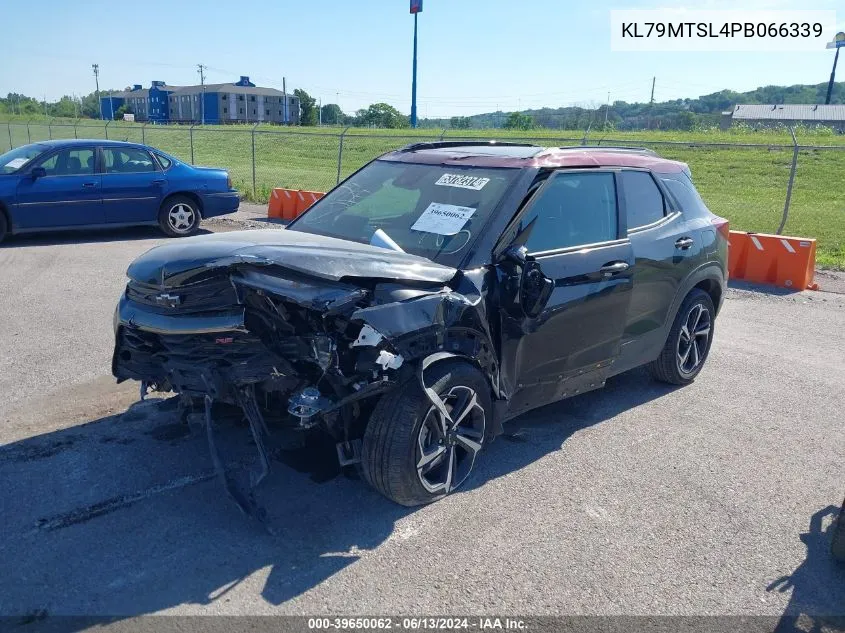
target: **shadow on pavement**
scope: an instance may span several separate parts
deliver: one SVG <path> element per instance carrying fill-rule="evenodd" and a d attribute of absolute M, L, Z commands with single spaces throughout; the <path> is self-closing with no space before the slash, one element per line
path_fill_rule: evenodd
<path fill-rule="evenodd" d="M 807 549 L 806 558 L 791 574 L 776 579 L 767 586 L 767 592 L 791 592 L 790 600 L 776 629 L 776 633 L 839 631 L 845 630 L 845 563 L 836 561 L 831 552 L 831 544 L 836 518 L 840 511 L 838 506 L 828 506 L 814 513 L 810 519 L 807 532 L 801 533 L 799 537 Z"/>
<path fill-rule="evenodd" d="M 44 615 L 104 615 L 124 617 L 189 605 L 226 605 L 233 591 L 250 612 L 266 610 L 266 604 L 281 605 L 322 583 L 389 539 L 398 520 L 416 511 L 393 504 L 332 464 L 335 455 L 331 443 L 311 443 L 298 457 L 276 465 L 258 494 L 277 536 L 272 536 L 238 512 L 214 477 L 204 436 L 178 420 L 174 399 L 135 404 L 123 413 L 0 447 L 0 477 L 4 482 L 0 496 L 0 530 L 5 536 L 0 543 L 0 558 L 6 571 L 0 579 L 0 613 L 37 621 Z M 671 388 L 651 381 L 641 370 L 612 379 L 607 387 L 527 414 L 507 424 L 506 433 L 489 447 L 469 486 L 475 489 L 494 479 L 520 469 L 559 449 L 571 434 L 671 392 Z M 253 456 L 246 429 L 233 427 L 224 433 L 233 455 Z M 461 503 L 459 493 L 442 503 Z"/>
<path fill-rule="evenodd" d="M 148 226 L 140 226 L 136 227 L 108 229 L 71 229 L 53 232 L 27 233 L 9 236 L 0 244 L 0 248 L 9 248 L 35 246 L 96 243 L 156 239 L 166 239 L 165 235 L 158 227 Z M 208 234 L 212 232 L 201 227 L 195 235 Z"/>

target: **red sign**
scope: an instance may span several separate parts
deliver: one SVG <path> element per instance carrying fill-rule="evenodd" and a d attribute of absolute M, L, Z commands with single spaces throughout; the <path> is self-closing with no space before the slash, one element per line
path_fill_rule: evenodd
<path fill-rule="evenodd" d="M 410 14 L 414 14 L 422 12 L 422 8 L 423 0 L 410 0 Z"/>

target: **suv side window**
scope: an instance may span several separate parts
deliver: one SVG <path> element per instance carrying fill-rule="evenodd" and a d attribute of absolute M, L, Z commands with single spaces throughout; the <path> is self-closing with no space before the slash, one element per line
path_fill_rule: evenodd
<path fill-rule="evenodd" d="M 536 218 L 536 222 L 526 246 L 530 253 L 534 253 L 613 240 L 618 238 L 618 218 L 615 179 L 614 172 L 576 171 L 554 173 L 544 188 L 533 201 L 522 220 L 523 227 Z"/>
<path fill-rule="evenodd" d="M 628 230 L 655 223 L 665 216 L 665 205 L 663 195 L 652 177 L 649 173 L 641 171 L 621 171 L 623 193 L 626 209 Z"/>

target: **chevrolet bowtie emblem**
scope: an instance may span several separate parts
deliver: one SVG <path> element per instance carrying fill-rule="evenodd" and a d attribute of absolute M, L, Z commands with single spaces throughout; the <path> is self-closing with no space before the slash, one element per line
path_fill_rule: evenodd
<path fill-rule="evenodd" d="M 174 308 L 180 305 L 182 298 L 178 295 L 173 295 L 166 293 L 155 295 L 154 300 L 156 304 L 169 307 Z"/>

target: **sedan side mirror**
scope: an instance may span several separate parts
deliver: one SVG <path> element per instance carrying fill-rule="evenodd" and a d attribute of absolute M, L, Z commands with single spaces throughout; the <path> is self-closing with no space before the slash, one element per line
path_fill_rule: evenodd
<path fill-rule="evenodd" d="M 42 166 L 33 167 L 30 173 L 33 180 L 47 176 L 46 169 Z"/>

